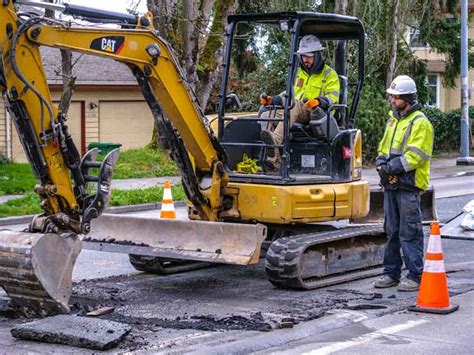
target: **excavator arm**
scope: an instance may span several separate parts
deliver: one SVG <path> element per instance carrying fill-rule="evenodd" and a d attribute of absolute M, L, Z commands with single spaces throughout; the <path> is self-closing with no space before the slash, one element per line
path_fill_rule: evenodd
<path fill-rule="evenodd" d="M 192 90 L 188 86 L 170 46 L 153 28 L 151 17 L 147 15 L 140 18 L 127 15 L 95 12 L 91 9 L 70 5 L 65 6 L 66 13 L 113 23 L 125 23 L 122 29 L 112 29 L 85 27 L 28 13 L 17 13 L 12 1 L 4 1 L 0 8 L 0 53 L 0 87 L 7 108 L 10 113 L 29 161 L 39 182 L 35 189 L 40 196 L 44 213 L 35 217 L 26 232 L 0 231 L 0 283 L 16 304 L 40 312 L 67 312 L 72 285 L 72 268 L 82 246 L 77 234 L 89 234 L 91 221 L 101 215 L 109 201 L 112 172 L 119 155 L 118 150 L 111 151 L 100 163 L 96 160 L 98 153 L 97 147 L 81 157 L 68 131 L 67 118 L 52 102 L 40 53 L 41 45 L 110 58 L 125 64 L 131 69 L 154 116 L 161 138 L 166 140 L 172 156 L 180 169 L 185 191 L 202 221 L 218 221 L 226 217 L 238 217 L 237 198 L 238 189 L 227 187 L 228 179 L 225 167 L 225 153 L 214 136 Z M 210 242 L 197 250 L 191 237 L 191 258 L 240 263 L 257 262 L 260 244 L 265 236 L 265 228 L 248 226 L 246 235 L 256 245 L 242 258 L 235 258 L 238 247 L 235 240 L 228 244 L 225 239 L 237 236 L 241 230 L 230 223 L 225 224 L 200 222 Z M 179 236 L 196 229 L 179 223 L 169 227 L 172 233 Z M 155 226 L 148 233 L 150 249 L 157 240 L 157 229 L 166 230 Z M 180 242 L 179 253 L 186 253 L 186 244 Z M 245 250 L 250 243 L 242 241 L 240 250 Z M 174 239 L 168 232 L 165 241 Z M 226 260 L 226 251 L 231 256 Z"/>
<path fill-rule="evenodd" d="M 29 160 L 40 183 L 35 190 L 40 194 L 45 213 L 33 226 L 35 230 L 44 231 L 71 230 L 78 233 L 88 233 L 90 219 L 97 217 L 106 206 L 109 194 L 112 169 L 118 158 L 118 151 L 105 159 L 102 170 L 98 177 L 92 177 L 88 174 L 91 167 L 101 167 L 95 160 L 96 153 L 90 152 L 82 162 L 67 128 L 67 119 L 52 102 L 39 50 L 40 46 L 46 46 L 74 51 L 113 59 L 127 65 L 136 77 L 145 98 L 156 120 L 161 135 L 168 140 L 172 154 L 181 169 L 185 190 L 199 213 L 200 219 L 216 221 L 223 206 L 223 193 L 228 180 L 223 164 L 225 154 L 212 133 L 192 91 L 188 87 L 170 46 L 153 30 L 151 18 L 143 16 L 132 29 L 104 29 L 73 27 L 67 23 L 42 17 L 18 18 L 11 2 L 0 9 L 0 18 L 6 29 L 1 35 L 2 67 L 2 88 L 8 109 L 11 113 Z M 98 196 L 87 196 L 87 183 L 99 181 L 103 184 L 96 189 Z M 48 229 L 44 225 L 54 226 Z"/>

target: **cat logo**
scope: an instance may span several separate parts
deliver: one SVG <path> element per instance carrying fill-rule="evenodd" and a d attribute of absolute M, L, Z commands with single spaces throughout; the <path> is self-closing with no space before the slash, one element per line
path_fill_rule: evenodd
<path fill-rule="evenodd" d="M 114 40 L 109 39 L 105 38 L 102 38 L 101 48 L 103 51 L 114 52 L 115 52 L 115 47 L 116 41 Z"/>
<path fill-rule="evenodd" d="M 125 42 L 125 38 L 122 36 L 109 36 L 105 37 L 95 38 L 91 43 L 90 48 L 104 52 L 116 54 L 119 54 L 124 47 Z"/>

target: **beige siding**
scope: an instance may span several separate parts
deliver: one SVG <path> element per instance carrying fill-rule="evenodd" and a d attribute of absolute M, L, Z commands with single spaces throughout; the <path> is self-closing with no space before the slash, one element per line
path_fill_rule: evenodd
<path fill-rule="evenodd" d="M 69 112 L 68 117 L 68 124 L 69 130 L 78 149 L 80 149 L 81 145 L 81 102 L 72 102 Z M 27 159 L 20 142 L 15 128 L 13 126 L 12 131 L 12 160 L 19 162 L 27 162 Z"/>
<path fill-rule="evenodd" d="M 100 117 L 100 142 L 107 142 L 118 143 L 122 144 L 122 149 L 127 149 L 141 147 L 145 146 L 149 141 L 151 137 L 153 128 L 153 119 L 150 110 L 144 101 L 112 101 L 100 101 L 99 107 Z"/>

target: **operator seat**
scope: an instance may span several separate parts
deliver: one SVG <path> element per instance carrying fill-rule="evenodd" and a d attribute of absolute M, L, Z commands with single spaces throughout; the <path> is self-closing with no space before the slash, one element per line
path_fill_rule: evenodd
<path fill-rule="evenodd" d="M 339 107 L 325 115 L 321 108 L 313 113 L 311 119 L 308 123 L 294 123 L 290 128 L 291 141 L 300 141 L 325 140 L 329 142 L 332 142 L 334 138 L 340 131 L 340 126 L 345 127 L 345 118 L 347 109 L 348 87 L 348 82 L 347 77 L 340 75 L 339 78 L 340 82 L 339 105 L 343 105 L 343 107 Z"/>

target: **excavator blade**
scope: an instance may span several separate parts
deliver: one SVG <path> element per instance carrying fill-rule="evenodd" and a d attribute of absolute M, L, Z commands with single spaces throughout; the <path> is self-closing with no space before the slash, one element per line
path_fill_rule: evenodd
<path fill-rule="evenodd" d="M 110 214 L 105 214 L 92 221 L 91 232 L 83 240 L 83 245 L 85 249 L 140 255 L 146 255 L 167 258 L 244 265 L 258 263 L 261 245 L 266 236 L 266 226 L 259 224 L 243 224 L 223 222 L 214 222 L 168 219 L 149 218 L 133 216 L 125 216 Z"/>
<path fill-rule="evenodd" d="M 355 219 L 354 218 L 353 223 L 359 224 L 373 223 L 375 224 L 379 223 L 383 223 L 384 218 L 383 205 L 384 197 L 383 190 L 379 187 L 371 188 L 370 193 L 370 209 L 369 213 L 366 217 Z M 427 223 L 437 219 L 436 207 L 435 200 L 435 192 L 433 186 L 429 186 L 428 189 L 421 194 L 421 207 L 423 219 L 423 223 Z"/>
<path fill-rule="evenodd" d="M 28 314 L 36 316 L 42 316 L 53 313 L 66 313 L 70 311 L 68 303 L 72 290 L 72 273 L 75 262 L 81 250 L 81 243 L 77 235 L 73 233 L 55 234 L 51 233 L 45 234 L 21 232 L 2 230 L 0 234 L 0 284 L 11 299 L 13 305 L 22 309 Z"/>

